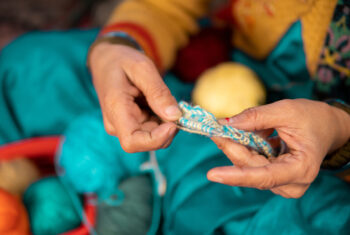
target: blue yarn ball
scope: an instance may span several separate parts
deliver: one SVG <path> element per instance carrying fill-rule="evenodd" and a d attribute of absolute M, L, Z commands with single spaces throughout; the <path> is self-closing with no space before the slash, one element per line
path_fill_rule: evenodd
<path fill-rule="evenodd" d="M 23 198 L 24 203 L 28 211 L 32 233 L 35 235 L 53 235 L 63 233 L 78 227 L 81 223 L 80 217 L 75 208 L 71 197 L 66 190 L 57 177 L 49 177 L 40 180 L 31 185 L 26 191 Z M 78 195 L 72 194 L 79 201 Z"/>
<path fill-rule="evenodd" d="M 61 146 L 61 150 L 56 158 L 59 169 L 58 174 L 75 190 L 80 193 L 94 193 L 98 194 L 99 198 L 106 198 L 116 192 L 117 186 L 121 180 L 129 175 L 133 175 L 140 171 L 140 166 L 147 156 L 147 153 L 140 153 L 130 154 L 123 151 L 117 138 L 112 136 L 108 135 L 104 128 L 102 117 L 99 111 L 79 117 L 73 121 L 64 134 L 64 139 Z"/>

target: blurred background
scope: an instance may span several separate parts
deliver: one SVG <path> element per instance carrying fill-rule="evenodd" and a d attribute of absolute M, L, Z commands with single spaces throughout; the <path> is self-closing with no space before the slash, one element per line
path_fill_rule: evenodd
<path fill-rule="evenodd" d="M 1 0 L 0 5 L 0 49 L 6 45 L 16 37 L 28 31 L 35 30 L 48 30 L 78 28 L 87 28 L 100 27 L 104 25 L 115 7 L 120 3 L 127 0 L 41 0 Z M 211 10 L 214 11 L 229 1 L 225 0 L 217 0 L 211 2 Z"/>
<path fill-rule="evenodd" d="M 117 4 L 124 0 L 39 0 L 1 0 L 0 5 L 0 49 L 3 47 L 16 37 L 28 31 L 35 30 L 50 30 L 76 28 L 89 28 L 102 26 L 107 20 L 111 12 Z"/>

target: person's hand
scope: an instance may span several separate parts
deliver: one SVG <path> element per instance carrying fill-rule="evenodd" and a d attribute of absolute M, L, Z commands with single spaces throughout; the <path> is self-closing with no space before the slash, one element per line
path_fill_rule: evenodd
<path fill-rule="evenodd" d="M 214 137 L 213 140 L 232 162 L 236 166 L 227 166 L 215 168 L 210 170 L 207 175 L 208 179 L 212 181 L 234 186 L 251 187 L 266 190 L 268 189 L 275 193 L 288 198 L 298 198 L 302 196 L 317 176 L 322 162 L 327 153 L 329 153 L 340 147 L 348 141 L 350 134 L 350 116 L 342 110 L 321 102 L 313 101 L 302 99 L 296 100 L 284 100 L 255 108 L 251 108 L 229 119 L 219 121 L 223 124 L 228 124 L 240 129 L 250 131 L 256 131 L 264 136 L 271 134 L 271 130 L 275 129 L 278 133 L 279 137 L 287 144 L 288 148 L 287 152 L 270 161 L 263 156 L 249 150 L 245 147 L 227 139 Z"/>
<path fill-rule="evenodd" d="M 178 108 L 176 101 L 163 81 L 152 61 L 144 54 L 130 47 L 119 45 L 113 45 L 105 42 L 95 46 L 90 54 L 89 60 L 95 88 L 97 92 L 101 107 L 106 131 L 110 134 L 118 137 L 123 148 L 127 152 L 134 152 L 149 151 L 166 147 L 170 144 L 176 132 L 176 127 L 174 123 L 170 122 L 162 123 L 157 117 L 147 110 L 148 106 L 161 119 L 165 121 L 175 121 L 181 116 L 181 112 Z"/>

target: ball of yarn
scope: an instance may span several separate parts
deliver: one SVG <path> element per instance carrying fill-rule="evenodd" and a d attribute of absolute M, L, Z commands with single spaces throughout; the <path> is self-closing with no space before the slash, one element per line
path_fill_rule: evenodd
<path fill-rule="evenodd" d="M 97 222 L 96 232 L 100 235 L 110 235 L 114 234 L 123 235 L 145 235 L 150 228 L 152 217 L 152 183 L 150 177 L 147 175 L 142 175 L 129 178 L 121 182 L 119 188 L 124 194 L 124 199 L 120 205 L 116 206 L 103 202 L 98 205 Z"/>
<path fill-rule="evenodd" d="M 0 235 L 30 235 L 29 223 L 27 213 L 24 206 L 20 200 L 6 191 L 0 188 Z"/>
<path fill-rule="evenodd" d="M 28 159 L 24 158 L 16 158 L 12 160 L 0 161 L 0 187 L 13 194 L 22 195 L 29 185 L 35 181 L 39 178 L 39 171 L 35 165 Z"/>
<path fill-rule="evenodd" d="M 143 157 L 146 157 L 147 153 L 142 153 L 128 154 L 123 151 L 116 137 L 108 135 L 105 130 L 100 112 L 86 114 L 77 118 L 67 129 L 64 134 L 65 138 L 62 144 L 61 151 L 57 156 L 58 168 L 62 169 L 58 173 L 74 190 L 80 193 L 96 193 L 100 198 L 108 197 L 115 192 L 119 181 L 126 175 L 134 170 L 139 170 L 139 166 L 142 162 Z"/>
<path fill-rule="evenodd" d="M 218 66 L 208 70 L 200 77 L 195 86 L 192 96 L 193 103 L 200 106 L 213 114 L 217 118 L 229 117 L 239 113 L 244 110 L 264 103 L 266 98 L 266 93 L 264 87 L 257 76 L 252 70 L 245 66 L 237 63 L 228 62 L 218 65 Z"/>
<path fill-rule="evenodd" d="M 81 221 L 80 217 L 75 208 L 71 196 L 79 196 L 75 194 L 69 195 L 64 187 L 57 177 L 49 177 L 40 180 L 31 185 L 24 194 L 23 200 L 27 208 L 30 220 L 32 233 L 36 235 L 50 235 L 59 234 L 70 230 L 80 225 Z"/>

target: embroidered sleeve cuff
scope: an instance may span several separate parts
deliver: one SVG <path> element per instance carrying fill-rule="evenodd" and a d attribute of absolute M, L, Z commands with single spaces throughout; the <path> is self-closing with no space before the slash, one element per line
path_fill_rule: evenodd
<path fill-rule="evenodd" d="M 143 50 L 137 42 L 130 36 L 127 33 L 123 32 L 110 32 L 99 36 L 91 46 L 90 46 L 87 59 L 87 66 L 90 67 L 89 60 L 92 49 L 97 45 L 103 42 L 108 42 L 112 44 L 116 44 L 129 46 L 138 50 L 143 51 Z"/>
<path fill-rule="evenodd" d="M 332 154 L 326 157 L 323 162 L 321 166 L 322 168 L 327 169 L 339 169 L 349 164 L 350 162 L 350 141 L 349 139 L 347 143 Z M 350 115 L 350 106 L 341 100 L 335 99 L 331 100 L 327 100 L 326 102 L 331 105 L 338 108 L 342 109 Z"/>
<path fill-rule="evenodd" d="M 147 29 L 142 26 L 142 25 L 130 22 L 117 22 L 117 23 L 109 25 L 103 28 L 100 33 L 101 36 L 116 32 L 120 33 L 124 33 L 135 42 L 140 46 L 147 56 L 148 55 L 152 59 L 159 70 L 162 71 L 163 69 L 163 65 L 159 51 L 153 36 Z"/>

